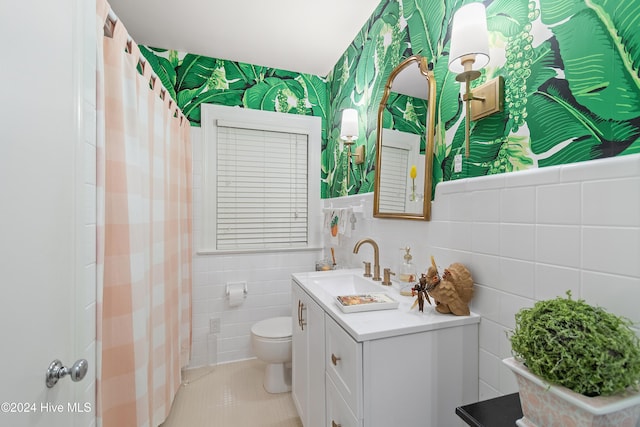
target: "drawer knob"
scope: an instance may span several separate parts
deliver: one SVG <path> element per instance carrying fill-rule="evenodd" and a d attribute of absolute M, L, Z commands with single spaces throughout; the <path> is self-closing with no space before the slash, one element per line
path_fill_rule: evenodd
<path fill-rule="evenodd" d="M 342 360 L 341 359 L 340 357 L 336 357 L 332 352 L 331 359 L 331 360 L 334 366 L 336 366 L 338 361 Z"/>
<path fill-rule="evenodd" d="M 332 420 L 332 427 L 341 427 L 341 424 L 334 423 L 336 422 Z"/>

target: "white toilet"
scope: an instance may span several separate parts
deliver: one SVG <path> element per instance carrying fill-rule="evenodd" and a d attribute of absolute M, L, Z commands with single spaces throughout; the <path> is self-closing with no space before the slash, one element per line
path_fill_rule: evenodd
<path fill-rule="evenodd" d="M 266 391 L 270 393 L 281 393 L 291 391 L 291 371 L 292 349 L 292 318 L 290 317 L 278 317 L 266 319 L 258 322 L 253 325 L 251 329 L 251 338 L 252 346 L 257 358 L 267 363 L 263 381 L 263 385 Z"/>

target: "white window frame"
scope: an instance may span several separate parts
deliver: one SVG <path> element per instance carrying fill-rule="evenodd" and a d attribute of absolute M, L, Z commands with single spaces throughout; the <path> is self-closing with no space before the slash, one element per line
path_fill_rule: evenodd
<path fill-rule="evenodd" d="M 321 148 L 321 117 L 307 116 L 209 104 L 203 104 L 201 108 L 202 150 L 202 229 L 196 240 L 198 254 L 225 253 L 249 253 L 318 250 L 321 246 L 320 154 Z M 217 213 L 217 177 L 216 154 L 219 121 L 222 125 L 251 129 L 280 132 L 303 134 L 308 136 L 307 162 L 308 180 L 308 193 L 307 202 L 308 216 L 307 231 L 308 241 L 305 247 L 285 247 L 221 250 L 217 248 L 216 233 Z"/>

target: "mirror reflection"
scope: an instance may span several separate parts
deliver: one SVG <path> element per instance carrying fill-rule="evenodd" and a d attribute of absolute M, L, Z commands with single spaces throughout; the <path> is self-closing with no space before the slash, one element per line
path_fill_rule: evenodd
<path fill-rule="evenodd" d="M 416 182 L 421 183 L 424 178 L 424 160 L 420 161 L 420 158 L 424 159 L 424 155 L 419 155 L 420 136 L 406 132 L 389 129 L 382 129 L 382 136 L 383 144 L 380 152 L 384 162 L 384 168 L 380 170 L 380 193 L 379 208 L 380 212 L 401 213 L 406 212 L 416 214 L 422 213 L 424 195 L 422 186 L 416 187 Z"/>
<path fill-rule="evenodd" d="M 424 57 L 416 56 L 409 57 L 391 72 L 378 110 L 376 176 L 374 192 L 374 217 L 429 220 L 431 207 L 432 170 L 434 135 L 435 107 L 435 78 Z"/>

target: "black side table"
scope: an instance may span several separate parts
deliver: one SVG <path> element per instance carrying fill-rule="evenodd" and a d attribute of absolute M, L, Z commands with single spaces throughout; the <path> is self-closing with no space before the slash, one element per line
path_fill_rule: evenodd
<path fill-rule="evenodd" d="M 475 427 L 511 427 L 515 426 L 515 422 L 523 416 L 521 408 L 520 400 L 518 392 L 499 397 L 471 404 L 458 407 L 455 410 L 456 414 L 470 426 Z"/>

